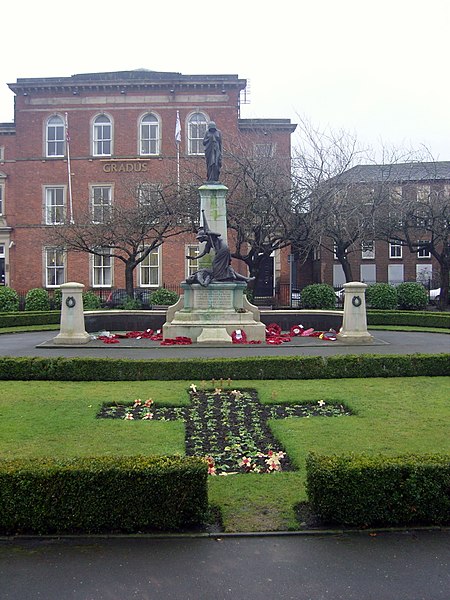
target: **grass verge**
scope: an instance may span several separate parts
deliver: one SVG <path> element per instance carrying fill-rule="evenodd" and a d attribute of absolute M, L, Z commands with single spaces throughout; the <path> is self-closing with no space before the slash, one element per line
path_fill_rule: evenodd
<path fill-rule="evenodd" d="M 323 401 L 330 403 L 344 403 L 354 411 L 354 416 L 331 418 L 290 418 L 271 422 L 272 429 L 299 470 L 292 472 L 259 475 L 255 474 L 209 478 L 210 503 L 220 507 L 226 532 L 289 530 L 298 528 L 295 513 L 295 505 L 305 500 L 305 459 L 308 452 L 331 453 L 363 452 L 396 455 L 409 452 L 422 453 L 435 452 L 450 453 L 450 442 L 447 425 L 450 417 L 449 377 L 419 378 L 318 380 L 298 381 L 232 381 L 232 388 L 257 388 L 261 402 L 269 403 L 295 403 Z M 184 426 L 177 422 L 102 420 L 94 418 L 103 402 L 121 402 L 151 397 L 159 404 L 181 405 L 189 403 L 187 391 L 190 382 L 182 381 L 160 382 L 31 382 L 3 381 L 0 392 L 0 455 L 4 457 L 53 455 L 57 457 L 184 453 Z"/>

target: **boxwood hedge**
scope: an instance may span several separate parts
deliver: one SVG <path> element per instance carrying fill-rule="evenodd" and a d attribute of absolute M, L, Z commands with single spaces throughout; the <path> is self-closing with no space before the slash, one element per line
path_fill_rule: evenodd
<path fill-rule="evenodd" d="M 199 524 L 203 521 L 207 508 L 207 461 L 192 457 L 129 456 L 125 457 L 102 457 L 59 460 L 48 458 L 0 460 L 0 533 L 5 534 L 39 534 L 123 532 L 137 532 L 157 530 L 172 531 Z"/>
<path fill-rule="evenodd" d="M 323 522 L 348 526 L 366 527 L 387 526 L 403 526 L 425 524 L 441 525 L 450 523 L 450 455 L 408 455 L 396 457 L 359 455 L 334 456 L 325 456 L 312 453 L 307 458 L 307 489 L 309 501 L 313 511 Z"/>
<path fill-rule="evenodd" d="M 144 360 L 79 357 L 74 358 L 56 357 L 0 357 L 0 380 L 51 380 L 74 381 L 193 380 L 229 378 L 234 380 L 261 379 L 323 379 L 422 376 L 443 376 L 450 375 L 450 365 L 449 354 L 379 355 L 339 355 L 326 357 L 318 356 L 268 357 L 250 357 L 215 359 L 150 359 Z"/>

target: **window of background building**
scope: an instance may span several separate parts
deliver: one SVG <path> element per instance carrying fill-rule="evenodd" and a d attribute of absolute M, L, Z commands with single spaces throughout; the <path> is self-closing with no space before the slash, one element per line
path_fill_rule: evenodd
<path fill-rule="evenodd" d="M 404 281 L 404 264 L 388 264 L 388 283 L 391 285 L 398 285 Z"/>
<path fill-rule="evenodd" d="M 63 157 L 65 152 L 65 125 L 63 119 L 58 116 L 54 116 L 47 120 L 46 133 L 46 153 L 47 157 Z"/>
<path fill-rule="evenodd" d="M 375 245 L 373 241 L 363 241 L 361 244 L 361 258 L 364 260 L 370 259 L 374 259 L 375 257 Z"/>
<path fill-rule="evenodd" d="M 45 223 L 49 225 L 62 224 L 65 218 L 65 191 L 64 187 L 45 188 Z"/>
<path fill-rule="evenodd" d="M 97 248 L 96 251 L 100 253 L 92 255 L 92 279 L 93 287 L 111 287 L 112 283 L 112 260 L 110 248 Z"/>
<path fill-rule="evenodd" d="M 92 186 L 92 219 L 94 223 L 102 223 L 108 220 L 110 216 L 111 203 L 112 197 L 112 190 L 110 186 Z"/>
<path fill-rule="evenodd" d="M 188 124 L 188 154 L 193 155 L 203 155 L 204 153 L 203 139 L 207 130 L 207 126 L 208 120 L 205 114 L 200 112 L 196 112 L 189 117 Z"/>
<path fill-rule="evenodd" d="M 196 257 L 195 259 L 191 260 L 186 259 L 186 277 L 189 277 L 195 273 L 199 268 L 198 261 Z M 199 244 L 193 244 L 186 247 L 186 256 L 197 257 L 200 252 Z"/>
<path fill-rule="evenodd" d="M 376 283 L 376 264 L 360 264 L 360 281 L 367 284 L 371 284 Z"/>
<path fill-rule="evenodd" d="M 400 243 L 394 241 L 389 243 L 389 258 L 402 258 L 402 247 Z"/>
<path fill-rule="evenodd" d="M 6 260 L 5 251 L 5 246 L 4 244 L 0 244 L 0 285 L 4 286 L 6 282 L 5 271 L 5 258 Z"/>
<path fill-rule="evenodd" d="M 417 256 L 419 259 L 423 259 L 423 258 L 427 259 L 431 258 L 431 253 L 428 247 L 420 247 L 417 252 Z M 425 243 L 423 242 L 425 241 L 421 240 L 417 243 Z"/>
<path fill-rule="evenodd" d="M 93 134 L 93 156 L 111 156 L 112 150 L 112 126 L 110 118 L 104 114 L 99 116 L 94 119 Z"/>
<path fill-rule="evenodd" d="M 271 158 L 275 156 L 275 144 L 271 143 L 255 143 L 253 149 L 253 153 L 255 158 Z"/>
<path fill-rule="evenodd" d="M 59 248 L 45 248 L 45 260 L 46 282 L 46 287 L 54 287 L 65 283 L 65 251 Z"/>
<path fill-rule="evenodd" d="M 428 287 L 431 285 L 433 273 L 432 264 L 419 263 L 421 264 L 416 264 L 416 281 L 423 284 L 424 286 Z"/>
<path fill-rule="evenodd" d="M 149 254 L 140 264 L 140 285 L 144 287 L 158 287 L 160 278 L 160 254 L 159 249 L 156 249 L 149 253 Z"/>
<path fill-rule="evenodd" d="M 3 161 L 4 161 L 5 157 L 4 150 L 4 146 L 0 146 L 0 162 Z"/>
<path fill-rule="evenodd" d="M 151 113 L 146 115 L 141 119 L 140 132 L 140 155 L 159 155 L 160 151 L 160 134 L 159 119 L 153 114 Z"/>
<path fill-rule="evenodd" d="M 0 215 L 3 215 L 4 213 L 4 186 L 1 182 L 0 184 Z"/>

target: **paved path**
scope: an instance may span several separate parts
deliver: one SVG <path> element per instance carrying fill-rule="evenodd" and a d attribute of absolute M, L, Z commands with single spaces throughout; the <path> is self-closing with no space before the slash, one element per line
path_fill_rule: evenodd
<path fill-rule="evenodd" d="M 310 355 L 328 356 L 336 354 L 410 354 L 419 352 L 436 353 L 450 353 L 450 335 L 441 333 L 395 332 L 378 330 L 371 332 L 374 337 L 374 344 L 358 346 L 320 340 L 316 338 L 293 338 L 293 341 L 279 346 L 260 345 L 203 346 L 198 345 L 186 346 L 160 346 L 158 342 L 152 342 L 148 340 L 121 340 L 120 344 L 106 345 L 99 341 L 91 342 L 83 346 L 72 348 L 52 346 L 51 340 L 57 335 L 57 331 L 9 334 L 0 334 L 0 356 L 38 356 L 49 357 L 60 356 L 73 357 L 80 356 L 124 358 L 176 358 L 189 357 L 206 358 L 244 356 L 277 356 Z"/>
<path fill-rule="evenodd" d="M 256 537 L 140 539 L 127 538 L 103 539 L 0 541 L 0 596 L 2 600 L 227 600 L 448 600 L 450 596 L 450 531 L 398 533 L 282 536 Z"/>

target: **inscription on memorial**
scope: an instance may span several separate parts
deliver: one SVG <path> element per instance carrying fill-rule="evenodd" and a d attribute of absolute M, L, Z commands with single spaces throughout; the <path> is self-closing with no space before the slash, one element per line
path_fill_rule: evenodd
<path fill-rule="evenodd" d="M 210 289 L 198 290 L 195 299 L 195 308 L 206 309 L 214 307 L 227 308 L 233 308 L 233 290 L 215 290 L 208 288 Z"/>

